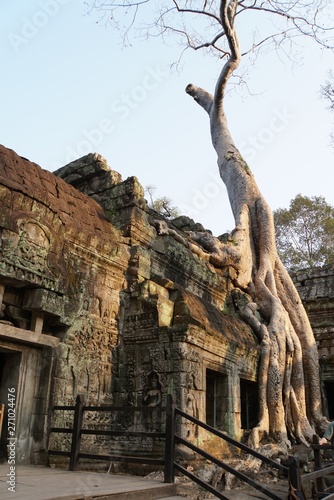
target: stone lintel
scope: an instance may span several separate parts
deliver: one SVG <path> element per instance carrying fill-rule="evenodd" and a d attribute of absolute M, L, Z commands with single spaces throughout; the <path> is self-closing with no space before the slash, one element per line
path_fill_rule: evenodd
<path fill-rule="evenodd" d="M 45 346 L 52 347 L 56 347 L 60 340 L 59 338 L 54 337 L 46 335 L 42 335 L 38 333 L 27 330 L 20 329 L 12 326 L 0 323 L 0 338 L 6 339 L 7 341 L 16 342 L 38 346 L 42 347 Z"/>
<path fill-rule="evenodd" d="M 64 298 L 56 293 L 46 289 L 38 288 L 39 289 L 26 290 L 24 297 L 24 302 L 23 306 L 25 310 L 35 311 L 39 310 L 39 311 L 53 314 L 56 316 L 62 317 L 64 314 Z"/>

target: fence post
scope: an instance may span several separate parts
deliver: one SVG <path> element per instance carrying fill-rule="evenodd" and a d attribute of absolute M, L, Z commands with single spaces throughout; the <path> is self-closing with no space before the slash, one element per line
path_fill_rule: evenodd
<path fill-rule="evenodd" d="M 77 470 L 79 459 L 81 436 L 82 425 L 83 417 L 84 395 L 80 394 L 76 397 L 76 402 L 74 414 L 73 428 L 70 458 L 69 470 L 73 471 Z"/>
<path fill-rule="evenodd" d="M 315 445 L 313 449 L 314 451 L 314 455 L 315 471 L 323 469 L 322 468 L 322 458 L 321 451 L 319 447 L 319 438 L 317 435 L 313 435 L 313 444 Z M 316 485 L 317 493 L 323 493 L 325 489 L 324 477 L 321 477 L 316 479 Z"/>
<path fill-rule="evenodd" d="M 167 396 L 166 417 L 166 426 L 165 433 L 166 431 L 165 448 L 165 459 L 164 482 L 167 483 L 174 483 L 175 478 L 174 471 L 175 445 L 175 403 L 174 399 L 172 395 L 168 394 Z"/>
<path fill-rule="evenodd" d="M 300 468 L 300 462 L 298 457 L 293 456 L 289 456 L 287 461 L 286 462 L 286 466 L 287 464 L 289 470 L 288 475 L 289 482 L 292 486 L 298 490 L 301 490 Z"/>

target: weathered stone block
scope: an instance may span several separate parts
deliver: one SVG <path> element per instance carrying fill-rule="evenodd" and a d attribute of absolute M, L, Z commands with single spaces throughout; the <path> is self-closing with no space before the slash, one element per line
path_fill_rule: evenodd
<path fill-rule="evenodd" d="M 173 302 L 162 296 L 159 296 L 157 305 L 158 313 L 158 326 L 161 327 L 165 327 L 163 326 L 170 327 L 172 324 L 173 316 L 174 304 Z"/>
<path fill-rule="evenodd" d="M 31 311 L 36 310 L 47 312 L 61 317 L 64 315 L 64 297 L 57 294 L 51 291 L 43 289 L 33 289 L 25 292 L 24 297 L 23 304 L 23 308 Z"/>

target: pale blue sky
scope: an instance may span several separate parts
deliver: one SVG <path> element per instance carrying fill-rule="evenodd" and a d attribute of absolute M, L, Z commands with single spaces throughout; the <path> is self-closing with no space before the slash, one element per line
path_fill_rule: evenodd
<path fill-rule="evenodd" d="M 143 186 L 153 183 L 157 188 L 157 195 L 167 195 L 183 211 L 218 235 L 234 227 L 225 188 L 218 175 L 215 156 L 210 139 L 207 116 L 183 90 L 190 82 L 212 91 L 220 67 L 217 61 L 189 52 L 183 60 L 183 72 L 171 72 L 168 65 L 178 58 L 179 47 L 162 45 L 161 40 L 139 41 L 129 48 L 123 49 L 117 33 L 110 28 L 96 24 L 97 15 L 85 16 L 84 0 L 15 0 L 15 2 L 2 2 L 0 9 L 1 55 L 1 143 L 51 171 L 89 152 L 98 152 L 106 158 L 110 167 L 118 171 L 124 179 L 135 174 Z M 258 61 L 249 81 L 252 96 L 230 94 L 227 105 L 231 130 L 237 144 L 245 155 L 263 193 L 272 209 L 288 206 L 291 199 L 298 193 L 309 196 L 322 195 L 334 206 L 333 178 L 334 150 L 328 143 L 334 117 L 326 108 L 326 103 L 319 98 L 320 85 L 325 82 L 329 70 L 333 68 L 334 55 L 309 44 L 300 51 L 305 64 L 292 70 L 280 63 L 273 52 Z"/>

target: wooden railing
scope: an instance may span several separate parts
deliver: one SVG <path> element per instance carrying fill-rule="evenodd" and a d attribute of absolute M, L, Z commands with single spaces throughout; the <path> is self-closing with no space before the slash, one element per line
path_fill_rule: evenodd
<path fill-rule="evenodd" d="M 72 434 L 71 451 L 66 451 L 50 449 L 47 452 L 51 455 L 65 456 L 70 458 L 69 466 L 69 470 L 73 471 L 77 470 L 80 459 L 101 460 L 112 462 L 135 463 L 158 465 L 164 465 L 165 459 L 156 459 L 148 457 L 144 458 L 140 457 L 116 454 L 115 455 L 95 454 L 85 453 L 81 452 L 81 441 L 83 435 L 107 436 L 114 437 L 118 436 L 139 437 L 165 438 L 166 432 L 143 432 L 91 429 L 83 428 L 84 413 L 90 411 L 115 413 L 120 412 L 143 412 L 148 413 L 157 409 L 146 406 L 141 407 L 125 406 L 110 406 L 106 405 L 94 406 L 84 405 L 84 396 L 78 395 L 76 399 L 76 406 L 55 406 L 54 411 L 74 411 L 73 428 L 66 428 L 54 427 L 50 429 L 50 433 L 68 433 Z M 164 407 L 158 407 L 162 411 L 166 410 Z"/>
<path fill-rule="evenodd" d="M 83 396 L 78 395 L 75 406 L 54 406 L 55 411 L 65 410 L 74 412 L 73 428 L 51 428 L 49 433 L 72 433 L 71 451 L 49 450 L 49 454 L 66 456 L 70 458 L 69 469 L 73 471 L 77 470 L 80 459 L 101 460 L 112 462 L 134 463 L 164 466 L 164 483 L 174 483 L 176 471 L 186 476 L 222 500 L 228 500 L 223 494 L 211 485 L 203 481 L 194 474 L 179 464 L 175 458 L 175 452 L 176 444 L 182 444 L 218 466 L 234 475 L 242 481 L 247 483 L 273 500 L 282 500 L 276 494 L 239 471 L 178 435 L 176 431 L 176 420 L 177 416 L 187 420 L 202 428 L 228 443 L 260 460 L 289 478 L 289 482 L 295 487 L 300 489 L 300 479 L 298 462 L 294 457 L 290 457 L 285 466 L 264 456 L 243 444 L 233 439 L 224 433 L 212 427 L 177 408 L 172 396 L 168 394 L 166 407 L 159 407 L 160 411 L 166 413 L 164 432 L 124 431 L 100 430 L 83 428 L 84 413 L 89 411 L 106 412 L 151 412 L 157 408 L 125 406 L 85 406 Z M 80 452 L 82 435 L 109 436 L 128 436 L 161 438 L 165 440 L 164 456 L 160 458 L 142 457 L 117 454 L 113 455 L 84 453 Z"/>
<path fill-rule="evenodd" d="M 174 450 L 177 443 L 184 445 L 208 460 L 209 460 L 251 486 L 273 500 L 281 500 L 281 498 L 267 488 L 258 483 L 248 476 L 233 468 L 224 462 L 196 446 L 192 443 L 184 439 L 176 433 L 176 417 L 177 415 L 195 424 L 241 450 L 257 458 L 287 477 L 290 477 L 290 481 L 297 487 L 298 475 L 297 470 L 298 464 L 296 460 L 292 457 L 288 467 L 270 459 L 241 443 L 233 439 L 224 433 L 212 427 L 175 407 L 174 401 L 170 400 L 167 410 L 171 414 L 170 447 L 170 452 L 168 455 L 172 463 L 165 465 L 171 470 L 170 475 L 170 480 L 174 482 L 174 474 L 176 470 L 183 474 L 217 497 L 222 500 L 229 500 L 220 491 L 203 481 L 194 474 L 177 463 L 174 458 Z"/>
<path fill-rule="evenodd" d="M 327 500 L 334 500 L 334 486 L 326 486 L 325 478 L 334 472 L 334 462 L 330 461 L 324 462 L 322 455 L 323 450 L 333 450 L 334 448 L 333 444 L 324 445 L 320 445 L 318 436 L 313 436 L 313 444 L 311 445 L 314 451 L 314 471 L 301 476 L 302 487 L 310 483 L 310 489 L 312 493 L 312 500 L 319 500 L 323 498 Z"/>

